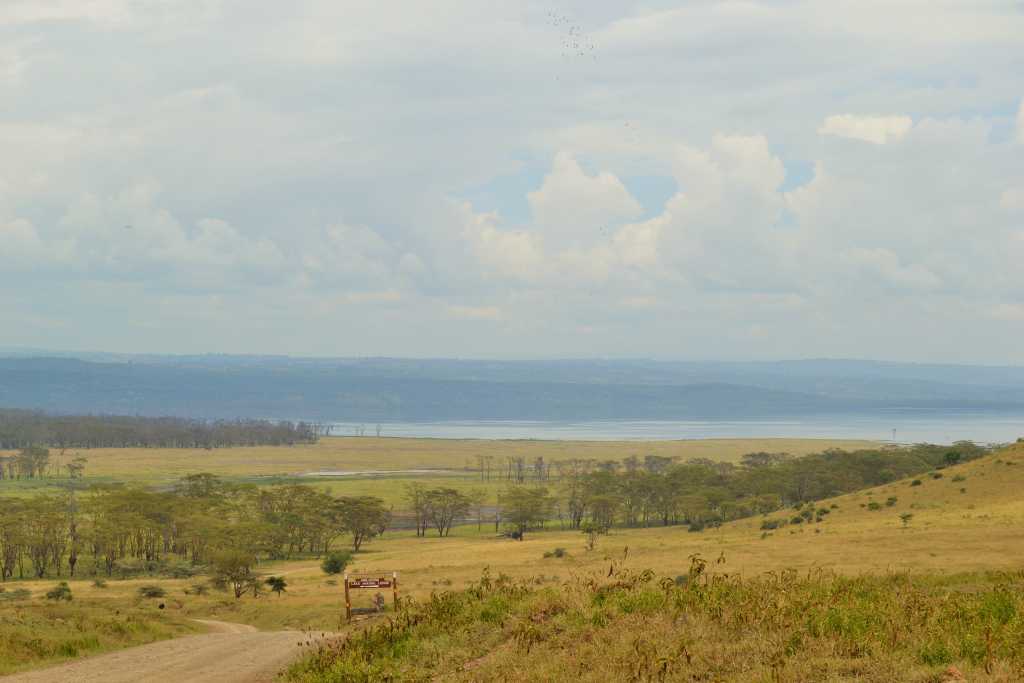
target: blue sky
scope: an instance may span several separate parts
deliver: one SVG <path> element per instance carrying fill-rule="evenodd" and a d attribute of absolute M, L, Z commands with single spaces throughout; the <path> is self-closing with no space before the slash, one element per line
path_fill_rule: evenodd
<path fill-rule="evenodd" d="M 1024 41 L 1024 10 L 1018 2 L 845 1 L 509 2 L 446 0 L 442 3 L 214 0 L 174 3 L 121 0 L 6 0 L 0 14 L 0 346 L 171 353 L 223 352 L 361 356 L 757 358 L 848 357 L 999 363 L 1024 363 Z"/>

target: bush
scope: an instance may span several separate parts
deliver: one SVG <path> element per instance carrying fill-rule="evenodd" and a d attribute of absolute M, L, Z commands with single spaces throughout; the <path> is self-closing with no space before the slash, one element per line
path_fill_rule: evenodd
<path fill-rule="evenodd" d="M 885 505 L 888 507 L 892 507 L 896 504 L 898 500 L 896 496 L 892 496 L 886 499 Z"/>
<path fill-rule="evenodd" d="M 92 585 L 96 588 L 106 588 L 108 584 L 106 580 L 102 578 L 96 578 L 92 581 Z"/>
<path fill-rule="evenodd" d="M 543 556 L 546 558 L 554 557 L 557 558 L 564 558 L 567 554 L 566 548 L 558 547 L 551 551 L 546 551 Z"/>
<path fill-rule="evenodd" d="M 869 510 L 874 511 L 880 510 L 882 506 L 878 502 L 874 501 L 871 501 L 867 506 L 868 511 Z"/>
<path fill-rule="evenodd" d="M 64 600 L 67 601 L 72 601 L 72 592 L 67 582 L 62 581 L 56 586 L 45 594 L 46 599 L 58 601 Z"/>
<path fill-rule="evenodd" d="M 28 589 L 21 588 L 11 591 L 0 591 L 0 602 L 12 602 L 26 600 L 31 597 L 31 593 Z"/>
<path fill-rule="evenodd" d="M 801 516 L 794 516 L 790 521 L 791 525 L 792 524 L 798 525 L 803 523 L 805 519 Z"/>
<path fill-rule="evenodd" d="M 287 587 L 287 583 L 284 577 L 276 576 L 271 576 L 266 579 L 265 582 L 268 587 L 280 597 L 282 593 L 286 591 Z"/>
<path fill-rule="evenodd" d="M 933 479 L 940 479 L 944 477 L 943 473 L 939 472 L 934 472 L 930 474 Z"/>
<path fill-rule="evenodd" d="M 962 482 L 966 480 L 966 479 L 967 478 L 960 474 L 956 474 L 952 479 L 953 482 Z"/>
<path fill-rule="evenodd" d="M 198 596 L 202 596 L 209 593 L 209 586 L 204 583 L 194 583 L 189 589 L 185 589 L 185 594 L 190 594 Z"/>
<path fill-rule="evenodd" d="M 917 486 L 921 486 L 923 482 L 919 479 L 915 479 L 911 481 L 910 486 L 914 487 Z"/>
<path fill-rule="evenodd" d="M 762 530 L 774 530 L 782 526 L 785 522 L 784 520 L 776 519 L 766 519 L 762 521 L 760 528 Z"/>
<path fill-rule="evenodd" d="M 138 593 L 141 598 L 161 598 L 166 596 L 166 592 L 163 587 L 156 585 L 143 585 L 138 588 Z"/>
<path fill-rule="evenodd" d="M 321 564 L 322 571 L 327 574 L 338 574 L 342 573 L 352 560 L 352 553 L 348 551 L 337 551 L 331 553 L 325 557 Z"/>
<path fill-rule="evenodd" d="M 192 578 L 201 572 L 201 568 L 194 565 L 187 561 L 178 561 L 167 566 L 164 571 L 169 577 L 179 579 L 188 578 Z"/>

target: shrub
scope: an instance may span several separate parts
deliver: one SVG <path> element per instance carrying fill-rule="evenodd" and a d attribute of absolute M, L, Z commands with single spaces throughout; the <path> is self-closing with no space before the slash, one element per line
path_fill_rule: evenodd
<path fill-rule="evenodd" d="M 558 547 L 551 551 L 545 551 L 543 555 L 545 559 L 553 557 L 558 558 L 563 558 L 568 554 L 565 548 Z"/>
<path fill-rule="evenodd" d="M 885 503 L 886 507 L 892 507 L 896 504 L 898 500 L 896 496 L 890 496 L 892 497 L 888 497 Z"/>
<path fill-rule="evenodd" d="M 158 585 L 148 585 L 148 584 L 139 587 L 137 592 L 141 598 L 161 598 L 166 596 L 166 592 L 164 588 Z"/>
<path fill-rule="evenodd" d="M 790 521 L 791 525 L 792 524 L 798 525 L 803 523 L 805 519 L 801 516 L 794 516 Z"/>
<path fill-rule="evenodd" d="M 868 510 L 875 511 L 879 510 L 882 506 L 878 502 L 874 501 L 871 501 L 867 506 Z"/>
<path fill-rule="evenodd" d="M 106 580 L 98 577 L 92 581 L 92 585 L 96 588 L 106 588 L 108 584 Z"/>
<path fill-rule="evenodd" d="M 934 472 L 930 474 L 933 479 L 940 479 L 944 477 L 943 473 L 939 472 Z"/>
<path fill-rule="evenodd" d="M 923 482 L 919 479 L 915 479 L 911 481 L 910 486 L 914 487 L 917 486 L 921 486 Z"/>
<path fill-rule="evenodd" d="M 268 587 L 280 597 L 282 593 L 286 591 L 287 583 L 284 577 L 278 576 L 271 576 L 266 579 L 265 582 Z"/>
<path fill-rule="evenodd" d="M 966 480 L 966 479 L 967 478 L 960 474 L 956 474 L 952 479 L 953 482 L 962 482 Z"/>
<path fill-rule="evenodd" d="M 786 521 L 779 519 L 766 519 L 762 521 L 760 528 L 762 530 L 774 530 L 778 528 L 783 525 Z"/>
<path fill-rule="evenodd" d="M 67 582 L 62 581 L 56 586 L 50 590 L 45 595 L 46 599 L 58 601 L 64 600 L 67 601 L 72 601 L 72 592 Z"/>
<path fill-rule="evenodd" d="M 185 590 L 185 594 L 191 594 L 199 596 L 205 595 L 209 593 L 209 586 L 204 583 L 194 583 L 190 588 Z"/>
<path fill-rule="evenodd" d="M 341 574 L 352 561 L 352 553 L 348 551 L 337 551 L 331 553 L 325 557 L 321 564 L 322 571 L 327 574 Z"/>
<path fill-rule="evenodd" d="M 31 596 L 31 590 L 20 588 L 12 591 L 4 591 L 0 592 L 0 602 L 14 602 L 29 599 Z"/>
<path fill-rule="evenodd" d="M 200 573 L 201 568 L 195 566 L 191 563 L 187 561 L 179 561 L 168 565 L 165 569 L 165 573 L 172 578 L 182 579 L 183 578 L 191 578 Z"/>

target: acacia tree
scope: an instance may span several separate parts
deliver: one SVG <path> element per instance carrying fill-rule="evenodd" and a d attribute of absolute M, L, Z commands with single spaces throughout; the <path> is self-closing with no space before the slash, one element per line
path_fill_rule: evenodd
<path fill-rule="evenodd" d="M 521 541 L 527 529 L 543 523 L 547 518 L 551 510 L 553 502 L 546 487 L 511 486 L 500 496 L 500 504 L 504 519 L 513 527 L 515 536 Z"/>
<path fill-rule="evenodd" d="M 437 530 L 439 537 L 448 536 L 452 525 L 455 519 L 468 513 L 472 505 L 472 499 L 455 489 L 440 487 L 424 492 L 427 516 Z"/>
<path fill-rule="evenodd" d="M 254 590 L 254 586 L 259 584 L 259 579 L 252 569 L 254 558 L 248 553 L 236 550 L 230 550 L 216 554 L 213 563 L 213 581 L 215 585 L 230 587 L 236 599 L 240 598 L 247 590 Z"/>
<path fill-rule="evenodd" d="M 380 534 L 389 522 L 391 513 L 380 498 L 369 496 L 343 497 L 336 500 L 334 504 L 345 528 L 352 535 L 353 549 L 357 552 L 363 543 Z"/>
<path fill-rule="evenodd" d="M 414 516 L 416 528 L 416 537 L 424 537 L 428 521 L 428 516 L 426 500 L 426 489 L 422 484 L 416 483 L 408 483 L 405 488 L 404 498 L 408 505 Z"/>

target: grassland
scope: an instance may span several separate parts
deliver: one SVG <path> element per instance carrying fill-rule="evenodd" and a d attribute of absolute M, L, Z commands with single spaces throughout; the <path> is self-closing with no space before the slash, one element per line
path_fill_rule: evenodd
<path fill-rule="evenodd" d="M 648 569 L 665 578 L 686 575 L 694 555 L 708 559 L 716 572 L 757 581 L 768 572 L 821 570 L 850 577 L 909 574 L 921 590 L 947 591 L 949 595 L 982 591 L 1024 566 L 1024 445 L 1017 445 L 991 456 L 942 470 L 940 479 L 922 475 L 917 486 L 909 479 L 815 504 L 831 511 L 820 523 L 783 526 L 774 530 L 762 530 L 763 517 L 745 519 L 694 534 L 679 526 L 616 530 L 598 540 L 597 549 L 587 552 L 582 534 L 559 529 L 557 522 L 519 542 L 496 536 L 493 525 L 457 527 L 449 538 L 415 538 L 411 533 L 389 531 L 356 556 L 353 571 L 399 571 L 402 594 L 424 602 L 434 593 L 471 587 L 488 569 L 539 588 L 575 585 L 589 577 L 606 577 L 610 568 L 637 573 Z M 145 579 L 111 580 L 106 588 L 93 587 L 90 580 L 70 581 L 76 600 L 70 605 L 44 605 L 41 597 L 54 581 L 10 581 L 7 589 L 26 588 L 33 595 L 27 602 L 7 604 L 0 609 L 70 622 L 73 609 L 98 614 L 131 609 L 159 620 L 158 638 L 183 631 L 188 617 L 209 617 L 252 624 L 264 628 L 335 630 L 341 627 L 342 587 L 321 572 L 318 561 L 311 558 L 260 566 L 260 573 L 284 575 L 290 585 L 284 595 L 236 600 L 219 592 L 200 596 L 184 592 L 198 579 Z M 332 439 L 317 447 L 281 449 L 282 455 L 259 454 L 255 467 L 267 475 L 323 469 L 382 469 L 388 443 L 404 446 L 403 454 L 389 461 L 395 469 L 453 466 L 470 451 L 431 461 L 423 452 L 447 451 L 446 446 L 482 447 L 486 443 L 354 438 Z M 87 453 L 98 477 L 120 477 L 141 483 L 168 481 L 181 472 L 203 470 L 241 477 L 247 474 L 239 457 L 243 449 L 174 455 L 183 462 L 152 466 L 157 471 L 146 476 L 146 460 L 161 452 Z M 608 458 L 659 452 L 647 444 L 625 443 L 623 452 L 603 443 L 575 450 L 546 442 L 501 442 L 501 447 L 550 447 L 545 457 L 583 452 L 607 454 Z M 920 681 L 937 669 L 922 664 L 918 647 L 861 672 L 866 679 L 879 680 L 906 665 Z M 0 653 L 0 671 L 60 658 L 60 642 L 80 636 L 60 631 L 45 656 L 6 646 Z M 480 666 L 480 680 L 496 680 L 517 670 L 511 667 L 520 646 L 506 645 L 500 630 L 491 644 L 503 652 Z M 357 479 L 336 483 L 363 492 L 396 488 L 402 479 Z M 159 614 L 154 603 L 136 596 L 140 584 L 158 583 L 167 590 L 166 610 Z M 770 442 L 733 442 L 732 456 L 723 447 L 720 458 L 733 458 L 752 450 L 796 450 Z M 952 660 L 986 680 L 1015 680 L 1002 663 L 990 674 L 951 654 Z M 609 622 L 632 633 L 641 628 L 676 628 L 648 618 Z M 611 650 L 624 652 L 634 645 L 611 637 L 602 627 L 589 636 Z M 20 622 L 3 621 L 2 634 L 23 633 L 42 628 L 27 618 Z M 846 667 L 827 669 L 835 680 L 854 678 L 859 664 L 840 657 Z M 776 680 L 798 680 L 810 670 L 793 668 Z M 511 611 L 528 615 L 536 604 L 533 597 Z M 792 510 L 771 514 L 768 519 L 787 519 L 796 513 Z M 101 644 L 101 649 L 136 642 L 128 639 Z M 356 596 L 356 605 L 369 604 L 370 591 Z M 565 548 L 564 557 L 543 557 L 556 548 Z M 453 668 L 451 680 L 473 679 Z M 757 673 L 768 681 L 773 674 L 770 665 Z M 685 452 L 685 442 L 661 446 Z M 91 632 L 90 622 L 83 619 L 80 633 Z M 201 463 L 210 467 L 194 467 L 204 456 L 217 459 Z M 822 444 L 804 444 L 810 450 L 819 450 Z M 695 633 L 714 626 L 703 622 Z"/>
<path fill-rule="evenodd" d="M 376 495 L 390 504 L 399 504 L 402 492 L 401 481 L 414 479 L 428 485 L 442 484 L 462 489 L 479 488 L 495 490 L 503 485 L 502 474 L 508 457 L 523 457 L 530 464 L 538 458 L 553 462 L 575 459 L 602 461 L 652 455 L 685 459 L 698 458 L 736 463 L 746 452 L 765 451 L 804 455 L 829 448 L 852 449 L 875 446 L 874 442 L 851 440 L 787 439 L 718 439 L 675 441 L 583 441 L 422 439 L 387 437 L 328 437 L 318 443 L 283 447 L 241 447 L 217 449 L 108 448 L 53 452 L 53 469 L 60 473 L 64 462 L 79 456 L 88 458 L 84 473 L 86 483 L 120 482 L 156 486 L 167 485 L 187 474 L 209 472 L 229 480 L 266 485 L 299 480 L 325 487 L 337 495 Z M 62 483 L 60 474 L 56 478 L 0 481 L 0 495 L 26 494 Z M 380 474 L 339 477 L 301 476 L 319 471 L 376 472 Z M 491 481 L 481 481 L 478 471 L 480 455 L 491 458 Z M 407 470 L 428 470 L 414 475 Z"/>

